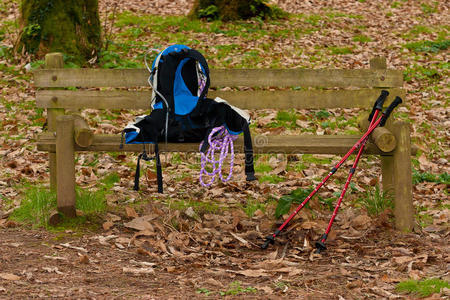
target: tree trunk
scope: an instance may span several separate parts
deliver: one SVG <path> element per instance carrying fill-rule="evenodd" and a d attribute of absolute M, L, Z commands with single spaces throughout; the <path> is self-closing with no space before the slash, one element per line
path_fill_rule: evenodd
<path fill-rule="evenodd" d="M 70 57 L 70 60 L 78 64 L 83 64 L 97 53 L 101 46 L 101 30 L 98 9 L 98 0 L 22 0 L 21 7 L 21 17 L 20 21 L 21 29 L 21 33 L 16 46 L 16 51 L 34 54 L 41 59 L 46 53 L 53 52 L 61 52 Z"/>
<path fill-rule="evenodd" d="M 194 5 L 190 13 L 190 16 L 195 18 L 211 20 L 215 20 L 219 19 L 225 21 L 244 19 L 249 19 L 255 17 L 259 17 L 263 19 L 272 18 L 280 18 L 286 16 L 286 13 L 279 8 L 268 4 L 266 0 L 195 0 Z"/>

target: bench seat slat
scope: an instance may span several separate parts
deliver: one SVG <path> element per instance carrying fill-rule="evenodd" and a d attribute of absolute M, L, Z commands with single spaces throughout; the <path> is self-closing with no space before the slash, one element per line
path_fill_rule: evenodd
<path fill-rule="evenodd" d="M 401 70 L 392 70 L 356 69 L 352 70 L 338 69 L 318 69 L 314 70 L 308 69 L 211 69 L 211 87 L 236 86 L 247 86 L 251 87 L 262 86 L 293 87 L 299 86 L 304 87 L 386 87 L 401 87 L 403 83 L 403 76 Z M 145 69 L 89 69 L 55 69 L 35 70 L 34 75 L 34 82 L 36 87 L 48 88 L 53 87 L 125 87 L 148 86 L 147 80 L 150 73 Z"/>
<path fill-rule="evenodd" d="M 265 91 L 261 90 L 253 91 L 212 91 L 207 95 L 212 98 L 218 96 L 227 100 L 232 104 L 244 109 L 265 109 L 269 108 L 276 109 L 312 109 L 335 108 L 371 108 L 374 100 L 379 96 L 380 92 L 378 89 L 361 89 L 359 90 L 319 90 L 297 91 L 290 90 L 272 91 Z M 108 109 L 141 109 L 148 110 L 150 106 L 151 91 L 79 91 L 57 90 L 42 90 L 36 92 L 37 106 L 43 108 L 61 108 L 72 109 L 85 108 Z M 404 90 L 397 88 L 389 89 L 390 95 L 386 103 L 390 103 L 396 95 L 404 98 Z"/>
<path fill-rule="evenodd" d="M 350 148 L 359 140 L 360 136 L 354 135 L 329 135 L 319 136 L 313 135 L 283 136 L 279 135 L 271 136 L 260 136 L 254 136 L 253 148 L 255 154 L 272 153 L 282 153 L 286 154 L 293 153 L 318 154 L 334 154 L 339 155 L 347 153 Z M 75 144 L 75 151 L 95 151 L 118 152 L 142 152 L 143 146 L 138 144 L 134 145 L 124 145 L 123 149 L 119 148 L 121 137 L 120 135 L 95 135 L 92 145 L 86 148 L 81 148 Z M 161 151 L 172 152 L 198 152 L 199 143 L 170 143 L 166 145 L 160 142 Z M 52 133 L 43 133 L 39 135 L 37 145 L 39 151 L 56 152 L 56 139 Z M 368 143 L 365 150 L 364 154 L 378 154 L 391 155 L 381 151 L 372 143 Z M 235 152 L 243 152 L 243 139 L 241 135 L 235 143 Z"/>

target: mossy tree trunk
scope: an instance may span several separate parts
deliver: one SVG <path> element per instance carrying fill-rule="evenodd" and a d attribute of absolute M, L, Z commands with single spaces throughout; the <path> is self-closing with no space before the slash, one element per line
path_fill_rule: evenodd
<path fill-rule="evenodd" d="M 22 0 L 21 7 L 21 17 L 20 21 L 21 29 L 21 34 L 16 46 L 16 51 L 34 54 L 41 58 L 47 53 L 52 52 L 61 52 L 69 56 L 70 60 L 78 64 L 83 64 L 88 60 L 96 55 L 101 46 L 101 30 L 98 9 L 98 0 Z"/>
<path fill-rule="evenodd" d="M 190 13 L 191 17 L 203 19 L 215 20 L 219 19 L 225 21 L 248 19 L 256 17 L 259 17 L 263 19 L 272 18 L 280 18 L 286 16 L 286 13 L 276 6 L 269 5 L 267 0 L 195 0 L 194 5 Z"/>

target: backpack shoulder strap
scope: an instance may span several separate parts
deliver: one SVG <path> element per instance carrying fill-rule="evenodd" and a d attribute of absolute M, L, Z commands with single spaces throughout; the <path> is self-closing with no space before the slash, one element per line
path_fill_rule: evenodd
<path fill-rule="evenodd" d="M 210 73 L 209 68 L 207 62 L 205 58 L 201 53 L 196 50 L 192 49 L 182 49 L 181 51 L 177 52 L 172 52 L 167 55 L 170 55 L 175 56 L 180 58 L 180 60 L 184 59 L 185 58 L 191 58 L 199 62 L 202 67 L 204 72 L 205 72 L 206 78 L 206 83 L 204 88 L 200 96 L 199 97 L 200 99 L 205 98 L 210 85 Z"/>
<path fill-rule="evenodd" d="M 162 55 L 163 51 L 161 51 L 156 58 L 155 61 L 154 65 L 153 70 L 149 70 L 151 73 L 151 75 L 148 80 L 149 80 L 149 82 L 152 87 L 152 95 L 151 108 L 154 109 L 154 107 L 156 100 L 157 80 L 159 63 Z"/>

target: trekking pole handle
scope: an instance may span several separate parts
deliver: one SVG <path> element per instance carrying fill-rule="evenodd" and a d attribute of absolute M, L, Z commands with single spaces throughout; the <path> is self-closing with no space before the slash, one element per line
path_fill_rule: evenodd
<path fill-rule="evenodd" d="M 379 124 L 380 127 L 383 127 L 385 124 L 388 118 L 394 109 L 401 103 L 402 103 L 402 100 L 398 95 L 394 100 L 384 112 L 381 120 Z"/>
<path fill-rule="evenodd" d="M 385 90 L 382 90 L 380 95 L 378 98 L 375 102 L 372 110 L 369 116 L 368 121 L 371 122 L 376 110 L 380 111 L 383 109 L 383 105 L 386 99 L 389 94 L 389 92 Z"/>

